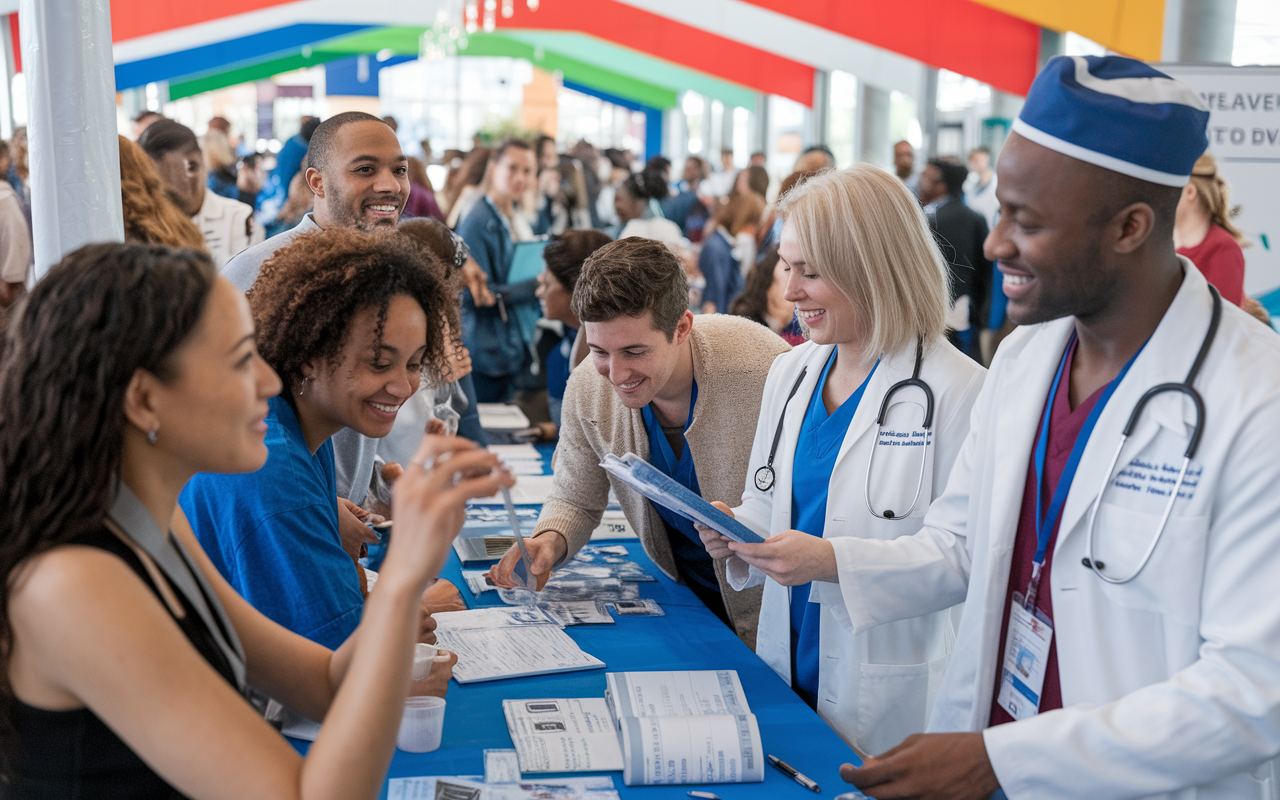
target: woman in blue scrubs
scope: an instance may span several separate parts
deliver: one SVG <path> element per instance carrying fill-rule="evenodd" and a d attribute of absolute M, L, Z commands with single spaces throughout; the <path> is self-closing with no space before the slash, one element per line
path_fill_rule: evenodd
<path fill-rule="evenodd" d="M 266 427 L 267 462 L 258 472 L 243 474 L 199 474 L 183 490 L 179 500 L 204 550 L 227 581 L 258 610 L 285 628 L 333 650 L 342 644 L 358 626 L 365 606 L 365 572 L 353 560 L 343 528 L 367 531 L 337 496 L 332 436 L 347 427 L 374 439 L 389 434 L 401 405 L 412 396 L 425 373 L 442 374 L 452 349 L 444 331 L 457 325 L 457 300 L 443 277 L 444 267 L 405 237 L 378 236 L 347 229 L 334 229 L 303 235 L 267 262 L 249 294 L 261 355 L 283 380 L 282 394 L 270 399 Z M 434 642 L 429 597 L 425 601 L 419 636 Z"/>
<path fill-rule="evenodd" d="M 862 165 L 814 176 L 791 191 L 779 205 L 784 222 L 778 253 L 787 271 L 785 295 L 810 333 L 810 341 L 777 358 L 768 377 L 742 504 L 730 513 L 768 540 L 758 545 L 736 544 L 709 530 L 699 531 L 710 556 L 727 558 L 729 581 L 737 589 L 764 583 L 756 652 L 851 745 L 874 754 L 925 728 L 933 688 L 944 672 L 954 636 L 950 610 L 863 630 L 848 612 L 844 598 L 868 590 L 856 580 L 856 564 L 842 557 L 842 544 L 854 537 L 888 539 L 915 533 L 931 500 L 940 492 L 968 430 L 969 413 L 985 372 L 944 340 L 944 321 L 948 305 L 946 265 L 919 206 L 899 180 L 874 166 Z M 915 376 L 930 386 L 906 385 L 893 392 L 878 423 L 890 387 Z M 932 402 L 931 428 L 924 423 Z M 874 469 L 867 475 L 874 448 Z"/>

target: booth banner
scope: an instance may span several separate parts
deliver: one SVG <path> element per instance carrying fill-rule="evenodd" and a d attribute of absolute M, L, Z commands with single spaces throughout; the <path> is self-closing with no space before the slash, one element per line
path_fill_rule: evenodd
<path fill-rule="evenodd" d="M 1243 248 L 1246 261 L 1245 290 L 1251 296 L 1261 296 L 1280 289 L 1280 204 L 1277 200 L 1277 189 L 1280 185 L 1280 66 L 1252 66 L 1156 64 L 1157 68 L 1185 83 L 1200 95 L 1211 113 L 1208 128 L 1209 152 L 1217 158 L 1220 173 L 1229 184 L 1231 204 L 1243 208 L 1234 221 L 1253 245 Z"/>

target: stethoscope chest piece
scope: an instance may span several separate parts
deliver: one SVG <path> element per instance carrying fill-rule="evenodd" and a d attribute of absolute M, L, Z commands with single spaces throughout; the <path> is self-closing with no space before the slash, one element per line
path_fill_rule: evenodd
<path fill-rule="evenodd" d="M 762 492 L 767 492 L 775 485 L 775 473 L 771 466 L 767 465 L 759 468 L 755 473 L 754 478 L 754 482 L 757 489 Z"/>

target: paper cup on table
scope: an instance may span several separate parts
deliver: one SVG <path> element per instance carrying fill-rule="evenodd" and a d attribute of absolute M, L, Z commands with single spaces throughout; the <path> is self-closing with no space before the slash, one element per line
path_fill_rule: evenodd
<path fill-rule="evenodd" d="M 441 743 L 446 702 L 443 698 L 431 696 L 416 696 L 407 698 L 397 739 L 397 747 L 403 751 L 420 753 L 433 751 L 439 748 Z"/>
<path fill-rule="evenodd" d="M 421 680 L 426 677 L 430 672 L 433 660 L 437 653 L 437 648 L 433 645 L 421 643 L 417 643 L 415 647 L 414 658 L 412 672 L 412 680 L 417 681 Z"/>

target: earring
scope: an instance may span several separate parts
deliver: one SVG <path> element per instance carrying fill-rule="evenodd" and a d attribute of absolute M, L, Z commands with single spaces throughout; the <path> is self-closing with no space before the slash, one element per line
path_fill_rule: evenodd
<path fill-rule="evenodd" d="M 299 396 L 304 394 L 307 383 L 310 379 L 309 377 L 304 377 L 303 381 L 299 385 L 298 392 Z"/>
<path fill-rule="evenodd" d="M 147 440 L 150 445 L 156 445 L 158 438 L 157 429 L 153 428 L 148 431 L 147 436 Z"/>

